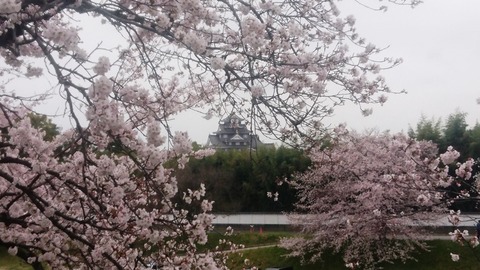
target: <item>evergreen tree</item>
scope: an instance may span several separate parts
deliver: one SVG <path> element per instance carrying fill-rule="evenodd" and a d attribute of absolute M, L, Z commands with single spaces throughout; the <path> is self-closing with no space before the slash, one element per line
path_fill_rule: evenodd
<path fill-rule="evenodd" d="M 447 147 L 451 146 L 455 149 L 461 153 L 468 153 L 469 142 L 469 138 L 467 130 L 466 113 L 457 111 L 457 112 L 450 114 L 448 117 L 443 130 L 443 142 L 439 145 L 441 152 L 446 151 Z"/>
<path fill-rule="evenodd" d="M 425 115 L 422 115 L 419 121 L 416 126 L 416 128 L 414 131 L 410 126 L 408 134 L 411 138 L 415 138 L 416 140 L 420 140 L 431 141 L 437 144 L 437 145 L 442 144 L 442 126 L 441 119 L 435 119 L 433 116 L 431 119 L 427 119 Z"/>
<path fill-rule="evenodd" d="M 468 131 L 469 144 L 468 145 L 468 156 L 472 158 L 476 159 L 480 158 L 480 124 L 477 122 L 473 128 L 469 130 Z"/>

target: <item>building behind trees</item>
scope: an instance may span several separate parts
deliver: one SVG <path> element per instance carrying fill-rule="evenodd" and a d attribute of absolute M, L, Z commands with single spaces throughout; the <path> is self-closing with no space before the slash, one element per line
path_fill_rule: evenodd
<path fill-rule="evenodd" d="M 219 121 L 219 125 L 217 131 L 210 134 L 207 142 L 205 147 L 210 148 L 225 150 L 238 149 L 250 149 L 248 148 L 256 149 L 260 147 L 273 147 L 273 144 L 268 143 L 266 144 L 261 142 L 257 134 L 253 134 L 247 127 L 248 122 L 242 119 L 234 113 L 232 113 L 227 117 Z"/>

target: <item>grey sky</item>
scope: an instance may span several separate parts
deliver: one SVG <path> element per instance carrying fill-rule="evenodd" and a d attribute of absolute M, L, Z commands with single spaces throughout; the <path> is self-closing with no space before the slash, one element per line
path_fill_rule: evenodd
<path fill-rule="evenodd" d="M 338 111 L 332 121 L 339 122 L 345 121 L 351 127 L 358 129 L 377 127 L 381 129 L 388 129 L 395 131 L 407 130 L 409 124 L 415 125 L 422 113 L 429 117 L 433 116 L 444 118 L 457 109 L 468 113 L 468 122 L 472 126 L 478 118 L 480 107 L 475 101 L 480 95 L 480 75 L 478 66 L 480 62 L 480 0 L 428 0 L 416 9 L 392 7 L 385 13 L 374 12 L 366 9 L 357 8 L 352 12 L 356 15 L 358 32 L 378 46 L 390 46 L 386 53 L 391 56 L 404 58 L 404 63 L 398 67 L 384 73 L 392 89 L 406 89 L 409 94 L 390 96 L 389 101 L 382 107 L 376 108 L 372 116 L 365 118 L 359 117 L 354 108 L 343 108 Z"/>
<path fill-rule="evenodd" d="M 473 126 L 479 117 L 480 105 L 475 101 L 480 95 L 480 0 L 429 0 L 414 9 L 408 7 L 390 6 L 388 12 L 373 11 L 359 6 L 354 0 L 345 0 L 342 4 L 342 15 L 354 14 L 357 20 L 357 30 L 360 35 L 380 47 L 389 47 L 384 55 L 405 60 L 400 66 L 383 72 L 392 90 L 406 90 L 409 94 L 390 95 L 387 103 L 382 106 L 374 107 L 374 114 L 364 118 L 357 107 L 350 105 L 337 109 L 334 116 L 328 121 L 334 124 L 346 122 L 348 127 L 361 131 L 365 129 L 376 128 L 380 130 L 407 131 L 409 124 L 415 126 L 422 113 L 429 117 L 446 117 L 457 109 L 468 113 L 467 122 Z M 205 121 L 200 117 L 190 115 L 186 117 L 179 117 L 174 126 L 188 131 L 192 139 L 205 144 L 209 132 L 215 131 L 217 126 L 216 120 Z M 378 4 L 376 0 L 365 1 Z"/>

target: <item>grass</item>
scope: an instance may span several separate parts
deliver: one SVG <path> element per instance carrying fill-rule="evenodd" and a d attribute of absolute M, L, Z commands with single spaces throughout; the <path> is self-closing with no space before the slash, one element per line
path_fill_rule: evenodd
<path fill-rule="evenodd" d="M 232 242 L 236 244 L 242 244 L 246 247 L 253 247 L 270 245 L 275 244 L 279 242 L 280 238 L 292 236 L 295 234 L 292 232 L 267 232 L 263 233 L 255 232 L 241 231 L 243 232 L 236 232 L 229 236 L 224 235 L 224 233 L 220 232 L 213 232 L 208 235 L 208 242 L 204 247 L 200 246 L 199 249 L 214 249 L 221 239 L 224 239 Z"/>
<path fill-rule="evenodd" d="M 9 255 L 6 249 L 2 247 L 0 247 L 0 270 L 31 270 L 32 268 L 31 266 L 18 257 Z"/>
<path fill-rule="evenodd" d="M 480 270 L 480 262 L 475 256 L 480 257 L 480 246 L 473 250 L 448 240 L 435 240 L 428 242 L 431 247 L 429 251 L 420 252 L 416 255 L 417 261 L 410 260 L 405 263 L 399 262 L 392 264 L 386 264 L 380 265 L 380 269 L 391 270 L 402 270 L 406 269 L 413 270 Z M 287 251 L 278 247 L 270 247 L 251 250 L 247 250 L 229 256 L 228 264 L 229 268 L 234 270 L 241 269 L 248 267 L 244 262 L 247 257 L 251 266 L 255 266 L 262 269 L 269 267 L 278 267 L 293 266 L 293 269 L 304 270 L 346 270 L 343 260 L 339 254 L 325 256 L 322 261 L 311 264 L 301 265 L 299 258 L 291 258 L 285 257 Z M 451 260 L 450 253 L 460 254 L 460 261 L 454 262 Z"/>
<path fill-rule="evenodd" d="M 416 257 L 418 261 L 410 261 L 405 264 L 398 263 L 393 265 L 387 265 L 384 269 L 395 270 L 405 269 L 446 270 L 476 270 L 480 269 L 480 246 L 474 249 L 464 246 L 462 246 L 452 241 L 446 240 L 435 240 L 428 242 L 431 247 L 429 252 L 420 252 Z M 456 262 L 451 261 L 450 253 L 460 254 L 460 260 Z"/>
<path fill-rule="evenodd" d="M 301 265 L 299 258 L 287 258 L 283 255 L 287 254 L 287 251 L 278 247 L 268 247 L 266 248 L 261 248 L 253 250 L 247 250 L 230 255 L 228 261 L 228 268 L 234 270 L 247 268 L 250 266 L 255 266 L 260 269 L 264 269 L 268 267 L 280 267 L 293 266 L 293 269 L 311 270 L 328 269 L 346 269 L 340 256 L 336 255 L 329 257 L 327 261 L 319 262 L 313 264 Z M 246 266 L 245 259 L 248 259 L 250 263 Z"/>

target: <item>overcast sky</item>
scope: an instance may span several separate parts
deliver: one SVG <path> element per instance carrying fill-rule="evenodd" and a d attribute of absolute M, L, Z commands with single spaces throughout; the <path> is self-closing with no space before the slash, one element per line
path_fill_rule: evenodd
<path fill-rule="evenodd" d="M 338 110 L 333 120 L 338 122 L 345 121 L 351 127 L 358 129 L 377 127 L 381 129 L 388 129 L 395 131 L 407 130 L 409 124 L 415 125 L 422 113 L 429 117 L 433 116 L 445 118 L 457 109 L 464 112 L 468 113 L 468 123 L 473 126 L 479 117 L 480 106 L 476 101 L 480 94 L 480 19 L 480 0 L 427 0 L 415 9 L 392 7 L 387 13 L 375 12 L 365 9 L 358 8 L 352 12 L 356 15 L 358 32 L 379 46 L 390 46 L 386 54 L 396 57 L 401 57 L 405 60 L 402 65 L 384 73 L 392 89 L 405 89 L 409 94 L 390 96 L 389 100 L 383 107 L 377 108 L 372 116 L 366 118 L 358 117 L 355 109 L 345 108 Z"/>
<path fill-rule="evenodd" d="M 403 58 L 404 62 L 399 66 L 383 73 L 392 90 L 406 90 L 409 94 L 390 95 L 387 103 L 380 107 L 375 107 L 373 115 L 364 118 L 356 106 L 345 106 L 336 110 L 330 122 L 335 124 L 345 122 L 348 127 L 361 131 L 365 129 L 376 128 L 380 130 L 390 130 L 394 132 L 407 131 L 409 126 L 415 126 L 421 115 L 445 118 L 457 109 L 468 114 L 467 121 L 471 127 L 479 118 L 480 105 L 475 101 L 480 97 L 480 0 L 429 0 L 414 9 L 407 7 L 391 6 L 387 13 L 374 11 L 361 7 L 352 0 L 344 0 L 342 6 L 346 7 L 342 13 L 343 15 L 354 14 L 357 20 L 357 30 L 360 35 L 380 47 L 389 47 L 386 51 L 386 56 Z M 179 118 L 175 125 L 180 129 L 188 130 L 192 139 L 205 144 L 209 133 L 215 131 L 217 126 L 216 120 L 203 121 L 201 117 L 189 116 L 185 118 Z M 378 3 L 374 0 L 368 0 L 365 2 Z"/>

